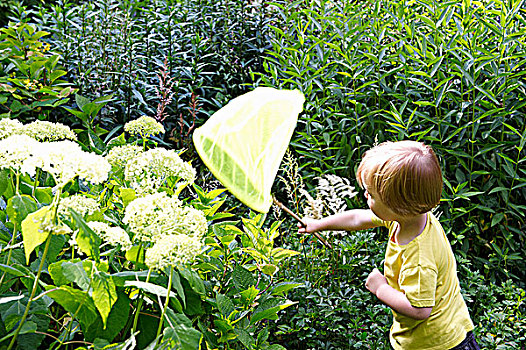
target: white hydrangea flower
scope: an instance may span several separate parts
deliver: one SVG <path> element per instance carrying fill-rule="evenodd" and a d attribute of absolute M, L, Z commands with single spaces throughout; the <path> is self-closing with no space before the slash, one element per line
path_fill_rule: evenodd
<path fill-rule="evenodd" d="M 179 234 L 183 234 L 194 237 L 200 238 L 206 233 L 207 227 L 206 217 L 202 211 L 189 207 L 183 207 L 181 201 L 175 197 L 170 197 L 164 192 L 147 195 L 136 199 L 129 203 L 125 210 L 125 214 L 123 222 L 129 225 L 129 229 L 134 233 L 137 240 L 145 242 L 156 242 L 162 235 Z"/>
<path fill-rule="evenodd" d="M 147 137 L 153 135 L 166 132 L 162 124 L 158 122 L 153 118 L 147 116 L 143 116 L 135 120 L 129 122 L 124 125 L 124 130 L 132 135 L 137 135 L 143 137 Z"/>
<path fill-rule="evenodd" d="M 54 123 L 46 121 L 37 120 L 24 126 L 21 132 L 39 141 L 54 141 L 67 139 L 70 140 L 77 140 L 76 134 L 67 126 L 63 124 L 59 123 Z"/>
<path fill-rule="evenodd" d="M 128 161 L 135 158 L 140 154 L 143 153 L 142 147 L 135 145 L 125 145 L 112 148 L 105 157 L 108 162 L 113 166 L 118 166 L 116 167 L 124 168 Z"/>
<path fill-rule="evenodd" d="M 130 159 L 126 165 L 125 170 L 125 179 L 130 182 L 130 186 L 135 189 L 136 193 L 140 195 L 154 192 L 165 183 L 169 177 L 175 177 L 187 184 L 194 182 L 196 175 L 195 169 L 188 163 L 183 161 L 175 151 L 162 148 L 155 148 L 140 154 L 134 158 Z"/>
<path fill-rule="evenodd" d="M 103 222 L 95 221 L 87 222 L 88 226 L 104 241 L 113 246 L 119 245 L 125 250 L 129 250 L 132 246 L 131 240 L 125 230 L 119 227 L 111 227 L 107 224 Z"/>
<path fill-rule="evenodd" d="M 91 215 L 100 210 L 101 209 L 99 203 L 94 199 L 81 194 L 75 194 L 75 195 L 64 198 L 60 201 L 59 214 L 65 215 L 69 215 L 69 209 L 72 209 L 80 215 L 82 216 Z"/>
<path fill-rule="evenodd" d="M 0 141 L 0 168 L 10 168 L 20 173 L 24 173 L 34 177 L 37 167 L 41 167 L 41 160 L 35 155 L 39 150 L 39 142 L 26 135 L 12 135 Z"/>
<path fill-rule="evenodd" d="M 91 153 L 82 151 L 79 145 L 71 141 L 60 141 L 56 142 L 47 142 L 41 143 L 38 155 L 42 163 L 42 169 L 52 175 L 55 180 L 58 187 L 62 187 L 77 176 L 81 179 L 84 179 L 92 183 L 97 184 L 107 180 L 109 171 L 111 170 L 111 165 L 101 156 Z"/>
<path fill-rule="evenodd" d="M 186 206 L 181 208 L 179 215 L 180 222 L 179 226 L 173 228 L 175 232 L 183 233 L 189 236 L 201 237 L 205 235 L 208 229 L 207 219 L 202 211 L 188 206 Z"/>
<path fill-rule="evenodd" d="M 196 237 L 192 237 L 182 234 L 178 234 L 174 235 L 162 235 L 159 239 L 152 247 L 146 250 L 145 257 L 145 262 L 148 267 L 156 269 L 162 269 L 168 266 L 181 265 L 193 262 L 202 249 L 202 240 Z"/>
<path fill-rule="evenodd" d="M 4 139 L 12 135 L 20 134 L 22 130 L 23 126 L 23 124 L 17 120 L 13 119 L 5 118 L 1 119 L 0 120 L 0 140 Z"/>

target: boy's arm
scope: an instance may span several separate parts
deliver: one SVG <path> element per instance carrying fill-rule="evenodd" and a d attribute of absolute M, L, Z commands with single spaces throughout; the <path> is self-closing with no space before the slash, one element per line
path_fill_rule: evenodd
<path fill-rule="evenodd" d="M 304 218 L 303 221 L 306 225 L 304 228 L 300 223 L 298 233 L 310 233 L 319 231 L 330 230 L 339 231 L 337 230 L 353 231 L 373 228 L 378 226 L 378 224 L 373 223 L 373 212 L 368 209 L 355 209 L 340 213 L 317 220 L 314 219 Z"/>
<path fill-rule="evenodd" d="M 378 299 L 391 308 L 401 314 L 417 320 L 422 320 L 427 319 L 430 315 L 433 307 L 415 307 L 411 305 L 405 294 L 392 288 L 387 282 L 387 281 L 381 272 L 375 268 L 370 274 L 366 282 L 366 286 L 372 293 L 376 295 Z"/>

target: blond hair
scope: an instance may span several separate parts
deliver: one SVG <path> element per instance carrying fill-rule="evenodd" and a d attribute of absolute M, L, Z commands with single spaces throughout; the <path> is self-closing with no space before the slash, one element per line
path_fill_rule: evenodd
<path fill-rule="evenodd" d="M 422 143 L 413 141 L 401 141 L 397 142 L 386 142 L 374 147 L 365 153 L 357 171 L 357 179 L 361 187 L 374 192 L 385 205 L 395 213 L 402 216 L 415 216 L 429 211 L 439 203 L 443 185 L 442 174 L 438 160 L 432 148 Z"/>

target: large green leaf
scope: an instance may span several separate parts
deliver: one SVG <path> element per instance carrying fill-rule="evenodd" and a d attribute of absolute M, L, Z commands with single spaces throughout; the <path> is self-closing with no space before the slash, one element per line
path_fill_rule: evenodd
<path fill-rule="evenodd" d="M 124 272 L 120 272 L 113 274 L 112 273 L 112 277 L 114 282 L 117 287 L 124 287 L 126 281 L 133 281 L 146 280 L 146 279 L 148 275 L 148 271 L 122 271 Z M 154 278 L 160 276 L 156 273 L 151 273 L 151 278 Z"/>
<path fill-rule="evenodd" d="M 85 291 L 88 291 L 90 284 L 90 279 L 85 269 L 82 261 L 72 262 L 66 262 L 61 263 L 62 270 L 61 271 L 63 275 L 69 282 L 69 283 L 74 282 L 80 288 Z"/>
<path fill-rule="evenodd" d="M 42 224 L 50 221 L 51 213 L 49 213 L 50 206 L 46 206 L 41 208 L 37 211 L 30 214 L 22 221 L 22 234 L 26 259 L 26 263 L 29 264 L 29 259 L 31 254 L 37 246 L 45 242 L 48 237 L 50 233 L 47 229 L 43 229 Z"/>
<path fill-rule="evenodd" d="M 175 288 L 183 305 L 183 308 L 186 308 L 186 301 L 185 292 L 181 282 L 180 276 L 177 270 L 174 269 L 172 272 L 172 288 Z M 169 273 L 170 269 L 168 267 L 165 272 Z"/>
<path fill-rule="evenodd" d="M 176 313 L 168 307 L 166 315 L 166 322 L 171 326 L 164 329 L 162 344 L 168 341 L 173 349 L 188 350 L 199 350 L 202 336 L 202 333 L 193 328 L 191 320 L 185 315 L 180 313 Z"/>
<path fill-rule="evenodd" d="M 263 307 L 260 309 L 255 311 L 250 320 L 250 324 L 254 324 L 259 321 L 266 319 L 274 320 L 278 319 L 277 312 L 295 304 L 298 302 L 293 302 L 288 300 L 280 304 L 267 308 Z"/>
<path fill-rule="evenodd" d="M 247 289 L 251 286 L 254 286 L 256 282 L 253 276 L 249 271 L 244 268 L 240 266 L 236 266 L 233 271 L 232 274 L 232 278 L 234 285 L 238 291 L 243 291 Z"/>
<path fill-rule="evenodd" d="M 166 297 L 167 293 L 167 288 L 152 283 L 139 281 L 125 281 L 124 286 L 127 287 L 131 287 L 129 286 L 135 287 L 149 293 L 162 297 Z M 175 298 L 178 296 L 172 291 L 170 291 L 170 298 Z"/>
<path fill-rule="evenodd" d="M 80 250 L 97 261 L 101 260 L 100 259 L 100 248 L 101 240 L 99 236 L 93 232 L 93 231 L 86 223 L 82 217 L 77 213 L 74 210 L 70 209 L 71 214 L 73 218 L 79 229 L 76 239 L 77 244 Z"/>
<path fill-rule="evenodd" d="M 32 333 L 36 332 L 37 328 L 37 324 L 34 322 L 30 321 L 26 321 L 22 327 L 19 333 L 19 335 L 21 334 L 25 334 Z M 10 338 L 14 335 L 15 331 L 12 332 L 0 339 L 0 343 Z"/>
<path fill-rule="evenodd" d="M 45 294 L 52 298 L 66 310 L 72 314 L 79 322 L 83 330 L 87 330 L 89 326 L 95 322 L 99 316 L 94 302 L 87 292 L 81 291 L 64 285 L 49 291 Z"/>
<path fill-rule="evenodd" d="M 272 288 L 272 295 L 282 295 L 286 293 L 290 290 L 298 287 L 304 285 L 301 283 L 286 282 L 282 282 L 277 284 Z"/>
<path fill-rule="evenodd" d="M 31 197 L 27 195 L 16 195 L 8 199 L 7 204 L 6 211 L 9 218 L 11 222 L 19 224 L 31 213 L 35 212 L 38 208 L 36 201 Z"/>
<path fill-rule="evenodd" d="M 198 273 L 187 268 L 181 268 L 180 267 L 179 272 L 183 278 L 187 281 L 193 290 L 197 293 L 201 295 L 205 295 L 205 287 L 202 279 L 199 277 Z"/>
<path fill-rule="evenodd" d="M 235 309 L 234 305 L 232 301 L 228 296 L 218 293 L 216 297 L 216 301 L 217 307 L 222 316 L 227 319 L 231 316 Z"/>
<path fill-rule="evenodd" d="M 126 250 L 125 256 L 128 261 L 135 263 L 139 263 L 144 264 L 145 254 L 145 248 L 141 245 L 136 245 L 131 247 L 127 252 Z"/>
<path fill-rule="evenodd" d="M 48 266 L 48 271 L 52 279 L 56 286 L 60 286 L 68 284 L 72 282 L 69 278 L 65 276 L 62 264 L 63 265 L 66 261 L 59 261 L 54 263 L 53 263 Z M 80 259 L 75 259 L 70 261 L 71 263 L 75 263 L 80 261 Z"/>
<path fill-rule="evenodd" d="M 130 305 L 131 301 L 125 292 L 117 290 L 117 298 L 107 318 L 106 326 L 105 328 L 100 316 L 89 326 L 87 330 L 84 330 L 86 339 L 88 341 L 93 341 L 97 338 L 105 339 L 110 342 L 112 342 L 126 325 L 129 318 L 134 316 L 130 312 Z"/>
<path fill-rule="evenodd" d="M 103 272 L 95 272 L 93 276 L 92 284 L 93 292 L 92 296 L 96 306 L 102 318 L 104 327 L 106 329 L 108 316 L 111 310 L 117 299 L 117 295 L 116 288 L 111 276 Z"/>
<path fill-rule="evenodd" d="M 234 329 L 234 332 L 239 340 L 245 347 L 247 349 L 253 349 L 256 341 L 246 330 L 242 329 L 236 329 L 238 328 Z"/>

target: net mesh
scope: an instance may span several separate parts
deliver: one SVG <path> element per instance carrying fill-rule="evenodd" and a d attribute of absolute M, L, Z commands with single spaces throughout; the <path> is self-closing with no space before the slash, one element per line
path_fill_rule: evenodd
<path fill-rule="evenodd" d="M 254 210 L 263 213 L 268 212 L 272 203 L 271 188 L 279 168 L 280 163 L 289 144 L 305 99 L 303 94 L 297 90 L 281 90 L 265 87 L 259 87 L 254 90 L 234 99 L 210 117 L 208 121 L 194 132 L 193 137 L 194 144 L 198 153 L 205 164 L 219 181 L 234 195 L 242 202 Z"/>

